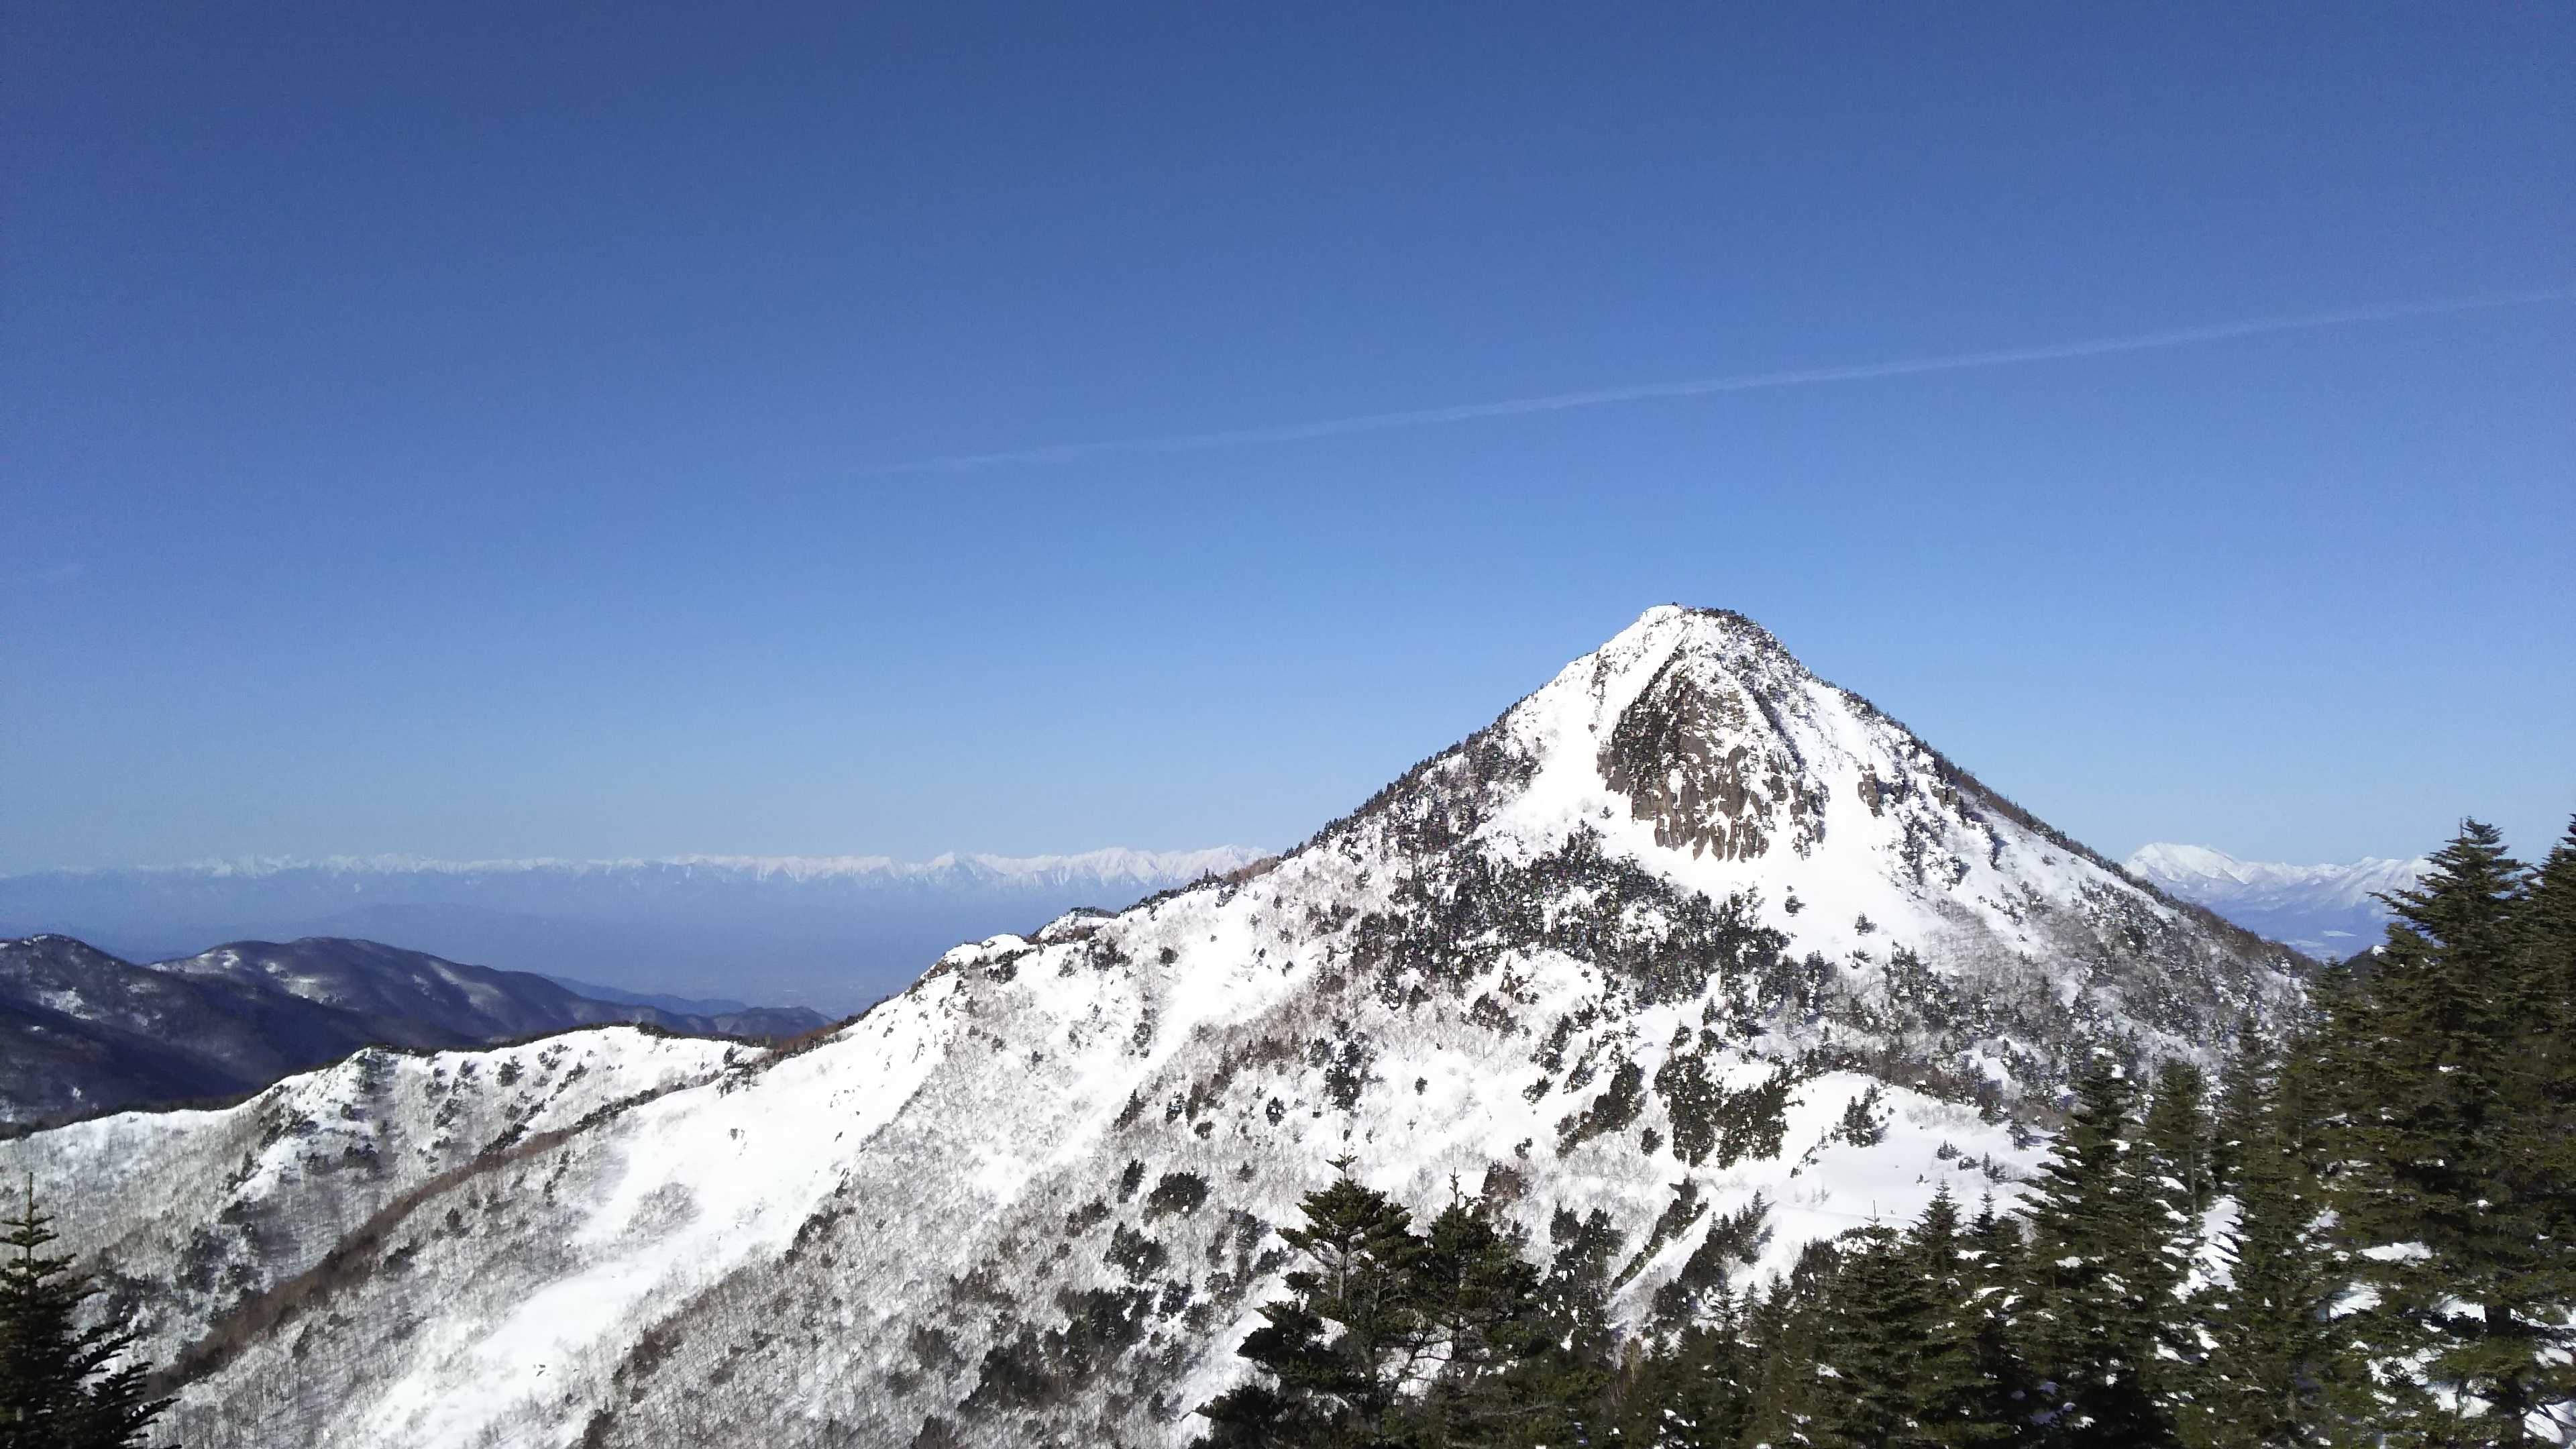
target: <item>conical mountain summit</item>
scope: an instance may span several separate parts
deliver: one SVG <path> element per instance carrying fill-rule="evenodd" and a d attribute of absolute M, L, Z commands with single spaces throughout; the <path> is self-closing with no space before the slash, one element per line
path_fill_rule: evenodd
<path fill-rule="evenodd" d="M 2055 1095 L 2087 1054 L 2198 1055 L 2296 997 L 2294 961 L 2141 885 L 1997 796 L 1859 697 L 1821 681 L 1740 615 L 1662 607 L 1288 855 L 1110 914 L 1084 913 L 947 952 L 911 989 L 794 1052 L 708 1054 L 612 1029 L 491 1053 L 361 1056 L 222 1113 L 101 1119 L 0 1146 L 0 1168 L 92 1205 L 67 1235 L 133 1286 L 156 1352 L 182 1367 L 176 1428 L 188 1444 L 1181 1444 L 1196 1432 L 1190 1411 L 1241 1377 L 1237 1347 L 1289 1262 L 1276 1231 L 1336 1163 L 1421 1210 L 1482 1191 L 1536 1254 L 1601 1253 L 1621 1322 L 1640 1327 L 1722 1281 L 1784 1270 L 1805 1242 L 1872 1220 L 1909 1221 L 1944 1182 L 2013 1195 Z"/>

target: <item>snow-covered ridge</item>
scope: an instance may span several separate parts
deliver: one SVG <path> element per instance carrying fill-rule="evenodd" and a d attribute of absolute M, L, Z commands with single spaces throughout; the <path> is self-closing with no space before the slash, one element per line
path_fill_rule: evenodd
<path fill-rule="evenodd" d="M 904 861 L 881 855 L 833 855 L 829 856 L 692 854 L 663 857 L 574 858 L 542 857 L 459 860 L 399 854 L 306 858 L 275 856 L 218 859 L 162 866 L 93 868 L 20 874 L 95 877 L 121 874 L 253 879 L 300 872 L 369 875 L 555 874 L 593 876 L 680 870 L 767 880 L 809 881 L 838 879 L 919 880 L 967 874 L 1000 880 L 1087 879 L 1120 883 L 1184 882 L 1241 868 L 1268 853 L 1249 847 L 1227 845 L 1191 850 L 1158 851 L 1113 846 L 1080 853 L 1025 856 L 947 852 L 925 861 Z"/>
<path fill-rule="evenodd" d="M 2426 858 L 2397 860 L 2368 857 L 2346 864 L 2302 865 L 2244 860 L 2207 846 L 2157 842 L 2142 847 L 2128 859 L 2127 869 L 2175 896 L 2205 906 L 2235 923 L 2323 958 L 2343 958 L 2379 941 L 2391 914 L 2378 897 L 2414 887 L 2432 867 Z"/>
<path fill-rule="evenodd" d="M 2304 865 L 2242 860 L 2210 847 L 2159 842 L 2142 846 L 2127 862 L 2130 869 L 2170 889 L 2189 887 L 2192 899 L 2276 897 L 2338 907 L 2363 906 L 2380 894 L 2411 888 L 2432 868 L 2424 857 L 2402 860 L 2367 857 L 2348 863 Z"/>

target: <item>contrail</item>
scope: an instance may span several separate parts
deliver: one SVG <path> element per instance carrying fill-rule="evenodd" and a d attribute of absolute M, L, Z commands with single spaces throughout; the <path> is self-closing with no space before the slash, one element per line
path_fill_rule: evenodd
<path fill-rule="evenodd" d="M 1659 399 L 1700 396 L 1997 367 L 2187 347 L 2245 337 L 2495 309 L 2576 302 L 2576 287 L 2382 305 L 2213 323 L 2148 333 L 1886 361 L 1627 385 L 1512 399 L 1233 430 L 1059 444 L 1006 451 L 946 456 L 864 469 L 863 475 L 969 471 L 1006 466 L 1057 463 L 1100 455 L 1174 453 L 1287 442 Z"/>

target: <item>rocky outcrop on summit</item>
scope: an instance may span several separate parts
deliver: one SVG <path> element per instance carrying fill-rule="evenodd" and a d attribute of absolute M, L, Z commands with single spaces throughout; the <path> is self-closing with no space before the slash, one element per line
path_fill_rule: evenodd
<path fill-rule="evenodd" d="M 1731 860 L 1758 860 L 1785 828 L 1788 848 L 1803 856 L 1821 840 L 1825 802 L 1822 788 L 1806 779 L 1792 742 L 1766 711 L 1753 728 L 1762 700 L 1723 676 L 1705 681 L 1686 651 L 1677 651 L 1619 716 L 1600 752 L 1599 765 L 1605 784 L 1630 800 L 1632 817 L 1653 822 L 1656 845 Z"/>
<path fill-rule="evenodd" d="M 179 1270 L 178 1248 L 237 1266 L 248 1291 L 167 1310 L 158 1341 L 203 1343 L 175 1419 L 188 1443 L 718 1445 L 1179 1444 L 1191 1411 L 1242 1373 L 1234 1352 L 1289 1261 L 1276 1232 L 1336 1161 L 1421 1210 L 1481 1188 L 1537 1254 L 1598 1254 L 1629 1325 L 1666 1319 L 1718 1281 L 1785 1270 L 1804 1243 L 1872 1219 L 1909 1221 L 1942 1183 L 2010 1198 L 2034 1159 L 2060 1087 L 2086 1053 L 2206 1054 L 2237 1025 L 2296 998 L 2295 963 L 2134 881 L 2002 800 L 1861 699 L 1811 676 L 1764 631 L 1733 614 L 1661 608 L 1296 850 L 1197 887 L 953 949 L 907 991 L 797 1054 L 744 1053 L 705 1080 L 620 1093 L 616 1109 L 397 1189 L 324 1143 L 278 1152 L 260 1203 L 142 1232 L 146 1187 L 91 1165 L 83 1182 L 107 1226 L 72 1225 L 138 1283 Z M 0 1170 L 52 1180 L 99 1160 L 115 1118 L 0 1146 Z M 265 1248 L 278 1221 L 367 1222 L 322 1281 Z M 290 1084 L 326 1123 L 334 1088 Z M 211 1114 L 197 1134 L 249 1132 L 234 1114 Z"/>

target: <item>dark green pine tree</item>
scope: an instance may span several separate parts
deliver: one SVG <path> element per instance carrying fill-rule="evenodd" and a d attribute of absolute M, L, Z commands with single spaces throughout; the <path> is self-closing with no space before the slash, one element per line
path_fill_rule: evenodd
<path fill-rule="evenodd" d="M 30 1177 L 19 1214 L 0 1220 L 0 1307 L 0 1449 L 117 1449 L 136 1444 L 172 1401 L 146 1397 L 147 1368 L 127 1357 L 135 1336 L 113 1324 L 77 1327 L 78 1310 L 98 1289 L 86 1276 L 71 1272 L 71 1260 L 41 1252 L 56 1239 L 50 1216 L 39 1210 Z"/>
<path fill-rule="evenodd" d="M 2210 1150 L 2211 1177 L 2216 1190 L 2229 1191 L 2239 1169 L 2264 1132 L 2263 1117 L 2270 1111 L 2277 1093 L 2274 1078 L 2278 1056 L 2251 1014 L 2241 1021 L 2220 1078 Z"/>
<path fill-rule="evenodd" d="M 1528 1392 L 1558 1405 L 1589 1406 L 1593 1417 L 1608 1417 L 1624 1342 L 1609 1308 L 1610 1287 L 1624 1240 L 1606 1213 L 1598 1209 L 1581 1218 L 1561 1207 L 1553 1216 L 1549 1235 L 1556 1248 L 1540 1281 L 1538 1309 L 1542 1324 L 1537 1351 L 1517 1371 Z"/>
<path fill-rule="evenodd" d="M 2039 1415 L 2045 1441 L 2103 1449 L 2144 1449 L 2174 1443 L 2173 1432 L 2149 1394 L 2144 1375 L 2157 1333 L 2142 1307 L 2140 1277 L 2149 1272 L 2153 1249 L 2145 1194 L 2129 1159 L 2133 1090 L 2115 1063 L 2103 1058 L 2077 1084 L 2077 1101 L 2024 1207 L 2032 1227 L 2024 1280 L 2031 1302 L 2021 1317 L 2024 1346 L 2044 1399 Z"/>
<path fill-rule="evenodd" d="M 2151 1335 L 2143 1367 L 2146 1386 L 2168 1419 L 2180 1416 L 2203 1350 L 2193 1310 L 2184 1297 L 2204 1245 L 2203 1224 L 2217 1197 L 2205 1076 L 2194 1063 L 2177 1059 L 2163 1064 L 2133 1153 L 2141 1197 L 2138 1232 L 2129 1271 L 2135 1280 L 2133 1310 Z"/>
<path fill-rule="evenodd" d="M 2576 820 L 2531 876 L 2517 919 L 2518 952 L 2514 1012 L 2522 1027 L 2509 1054 L 2508 1117 L 2502 1135 L 2501 1199 L 2543 1250 L 2520 1277 L 2516 1322 L 2529 1327 L 2535 1357 L 2524 1380 L 2524 1410 L 2556 1424 L 2561 1439 L 2576 1439 Z"/>
<path fill-rule="evenodd" d="M 1818 1304 L 1819 1324 L 1816 1357 L 1819 1392 L 1806 1429 L 1807 1441 L 1826 1449 L 1892 1449 L 1924 1443 L 1914 1435 L 1912 1388 L 1915 1365 L 1932 1311 L 1897 1231 L 1878 1222 L 1843 1234 L 1835 1289 Z"/>
<path fill-rule="evenodd" d="M 2330 1310 L 2345 1282 L 2318 1237 L 2323 1192 L 2298 1147 L 2297 1123 L 2282 1110 L 2278 1073 L 2258 1038 L 2241 1037 L 2220 1116 L 2237 1149 L 2229 1183 L 2238 1211 L 2219 1241 L 2229 1280 L 2201 1302 L 2201 1327 L 2209 1340 L 2179 1418 L 2184 1439 L 2195 1449 L 2288 1449 L 2327 1442 L 2336 1424 L 2334 1390 L 2341 1386 Z"/>
<path fill-rule="evenodd" d="M 1946 1183 L 1907 1234 L 1905 1251 L 1927 1307 L 1908 1391 L 1909 1442 L 1927 1446 L 1991 1444 L 2016 1438 L 2020 1428 L 2018 1377 L 2007 1343 L 2000 1306 L 2005 1291 L 1983 1283 L 1969 1231 L 1963 1224 Z"/>
<path fill-rule="evenodd" d="M 2153 1099 L 2140 1131 L 2140 1145 L 2147 1154 L 2153 1179 L 2150 1191 L 2160 1209 L 2170 1214 L 2177 1231 L 2192 1229 L 2215 1202 L 2218 1191 L 2216 1158 L 2206 1078 L 2199 1068 L 2188 1060 L 2175 1059 L 2160 1066 Z"/>
<path fill-rule="evenodd" d="M 1344 1175 L 1302 1201 L 1303 1226 L 1282 1228 L 1281 1235 L 1305 1262 L 1283 1278 L 1291 1296 L 1261 1306 L 1266 1325 L 1250 1334 L 1238 1352 L 1268 1375 L 1223 1394 L 1198 1410 L 1212 1426 L 1201 1443 L 1216 1446 L 1369 1446 L 1387 1442 L 1393 1419 L 1423 1367 L 1428 1341 L 1414 1287 L 1425 1243 L 1412 1232 L 1408 1210 L 1348 1177 L 1348 1158 L 1334 1164 Z"/>
<path fill-rule="evenodd" d="M 1982 1198 L 1978 1215 L 1970 1221 L 1965 1234 L 1965 1250 L 1974 1262 L 1977 1280 L 1983 1288 L 2012 1297 L 2020 1297 L 2027 1249 L 2020 1218 L 1997 1212 L 1990 1189 Z M 2009 1307 L 1997 1310 L 2009 1318 Z"/>
<path fill-rule="evenodd" d="M 2531 1195 L 2549 1182 L 2537 1083 L 2526 1055 L 2533 1044 L 2520 907 L 2524 870 L 2506 854 L 2495 828 L 2468 820 L 2418 888 L 2387 897 L 2399 916 L 2365 976 L 2336 1000 L 2330 1031 L 2347 1078 L 2334 1150 L 2340 1235 L 2375 1302 L 2355 1321 L 2386 1385 L 2373 1425 L 2392 1445 L 2527 1444 L 2526 1418 L 2541 1408 L 2564 1297 L 2568 1244 L 2547 1239 L 2556 1207 Z"/>
<path fill-rule="evenodd" d="M 1840 1292 L 1841 1253 L 1835 1241 L 1810 1241 L 1785 1279 L 1775 1281 L 1747 1312 L 1747 1335 L 1760 1366 L 1743 1443 L 1779 1446 L 1816 1444 L 1815 1428 L 1841 1392 L 1838 1376 L 1824 1372 L 1825 1304 Z"/>
<path fill-rule="evenodd" d="M 1516 1242 L 1498 1230 L 1482 1201 L 1456 1197 L 1431 1224 L 1420 1251 L 1413 1255 L 1410 1296 L 1430 1371 L 1421 1397 L 1397 1407 L 1405 1442 L 1427 1446 L 1499 1446 L 1571 1441 L 1591 1408 L 1589 1385 L 1571 1382 L 1545 1362 L 1547 1320 L 1541 1311 L 1539 1271 L 1519 1255 Z"/>
<path fill-rule="evenodd" d="M 1623 1389 L 1618 1419 L 1619 1443 L 1644 1449 L 1736 1449 L 1749 1425 L 1759 1366 L 1758 1356 L 1747 1340 L 1746 1300 L 1721 1286 L 1711 1296 L 1706 1316 L 1678 1330 L 1671 1342 L 1641 1356 Z"/>
<path fill-rule="evenodd" d="M 2567 831 L 2532 877 L 2520 918 L 2521 958 L 2519 989 L 2540 1060 L 2533 1067 L 2550 1112 L 2576 1112 L 2576 820 L 2572 820 Z"/>
<path fill-rule="evenodd" d="M 2025 1221 L 2019 1214 L 1999 1213 L 1989 1189 L 1964 1234 L 1965 1256 L 1970 1260 L 1984 1319 L 1980 1343 L 1982 1359 L 2006 1390 L 2017 1440 L 2031 1435 L 2034 1416 L 2042 1407 L 2043 1398 L 2023 1347 L 2028 1338 L 2024 1315 L 2032 1309 Z"/>

